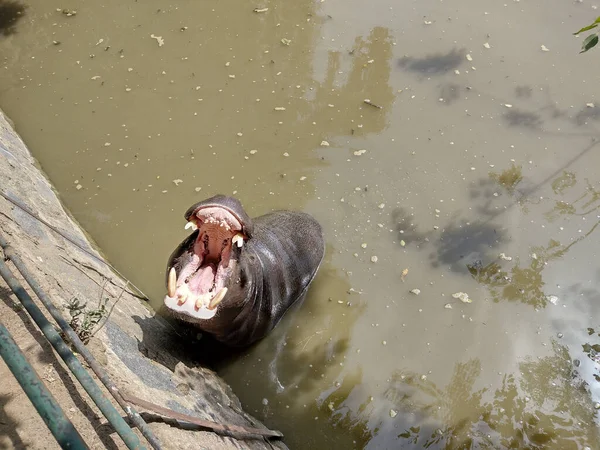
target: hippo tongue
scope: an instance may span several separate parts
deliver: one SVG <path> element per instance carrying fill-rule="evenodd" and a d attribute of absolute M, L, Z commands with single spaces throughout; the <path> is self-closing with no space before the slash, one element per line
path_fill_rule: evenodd
<path fill-rule="evenodd" d="M 188 286 L 190 290 L 193 294 L 200 295 L 208 293 L 214 286 L 215 277 L 216 273 L 216 268 L 214 264 L 209 264 L 199 268 L 197 272 L 193 275 L 189 281 Z"/>

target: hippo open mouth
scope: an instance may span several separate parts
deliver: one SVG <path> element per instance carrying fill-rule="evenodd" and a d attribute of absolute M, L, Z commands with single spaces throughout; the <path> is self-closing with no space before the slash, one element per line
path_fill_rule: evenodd
<path fill-rule="evenodd" d="M 192 208 L 186 213 L 186 229 L 190 228 L 196 231 L 186 241 L 186 257 L 181 263 L 171 267 L 168 273 L 167 287 L 168 293 L 164 301 L 167 307 L 195 319 L 210 319 L 215 316 L 218 306 L 226 296 L 228 289 L 226 285 L 238 262 L 239 251 L 244 244 L 243 224 L 242 219 L 225 207 L 208 204 Z"/>

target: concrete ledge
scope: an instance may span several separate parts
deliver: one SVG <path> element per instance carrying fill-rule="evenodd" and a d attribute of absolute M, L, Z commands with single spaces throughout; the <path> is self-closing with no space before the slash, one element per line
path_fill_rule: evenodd
<path fill-rule="evenodd" d="M 91 305 L 96 305 L 100 296 L 110 298 L 109 307 L 115 306 L 108 321 L 88 344 L 90 350 L 103 365 L 113 380 L 123 391 L 173 410 L 216 422 L 258 428 L 266 427 L 244 412 L 238 399 L 227 384 L 211 370 L 195 366 L 185 354 L 185 339 L 168 323 L 153 313 L 113 271 L 103 264 L 0 196 L 0 232 L 10 241 L 68 321 L 70 317 L 65 307 L 69 300 L 76 298 Z M 51 185 L 6 116 L 0 110 L 0 188 L 3 194 L 21 203 L 88 251 L 100 257 L 91 241 L 63 207 Z M 189 449 L 287 449 L 283 442 L 231 438 L 204 431 L 187 431 L 162 423 L 154 422 L 149 425 L 166 448 Z M 11 328 L 27 326 L 16 321 Z M 100 416 L 101 423 L 107 422 Z"/>

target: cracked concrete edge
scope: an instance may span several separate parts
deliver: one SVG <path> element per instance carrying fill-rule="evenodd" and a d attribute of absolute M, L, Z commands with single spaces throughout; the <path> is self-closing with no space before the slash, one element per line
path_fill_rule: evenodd
<path fill-rule="evenodd" d="M 94 305 L 102 298 L 109 298 L 109 308 L 114 306 L 107 322 L 91 341 L 89 348 L 119 388 L 133 395 L 174 410 L 217 422 L 259 428 L 266 427 L 244 411 L 239 400 L 228 385 L 213 371 L 195 365 L 180 343 L 182 338 L 170 324 L 158 316 L 143 302 L 125 290 L 125 282 L 106 265 L 79 249 L 70 242 L 0 196 L 0 231 L 17 251 L 68 321 L 70 317 L 66 307 L 68 301 L 75 298 Z M 5 114 L 0 109 L 0 188 L 5 195 L 22 203 L 86 250 L 102 258 L 96 246 L 62 205 L 57 194 Z M 188 431 L 155 422 L 149 425 L 166 448 L 189 449 L 287 449 L 282 441 L 240 440 L 203 431 Z"/>

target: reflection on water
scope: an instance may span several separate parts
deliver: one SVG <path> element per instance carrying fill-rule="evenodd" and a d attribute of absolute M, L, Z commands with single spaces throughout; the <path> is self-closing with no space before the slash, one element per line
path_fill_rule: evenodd
<path fill-rule="evenodd" d="M 182 215 L 189 205 L 216 193 L 235 194 L 252 217 L 277 208 L 305 209 L 322 223 L 327 239 L 326 259 L 305 301 L 286 316 L 270 337 L 245 351 L 229 353 L 206 338 L 190 344 L 189 363 L 212 365 L 231 384 L 246 408 L 273 428 L 282 429 L 291 448 L 438 448 L 599 448 L 594 405 L 600 400 L 597 333 L 600 301 L 600 274 L 595 264 L 600 247 L 594 236 L 600 207 L 597 84 L 594 79 L 600 60 L 577 55 L 579 47 L 556 31 L 586 21 L 589 5 L 529 3 L 420 2 L 408 5 L 388 1 L 265 1 L 263 14 L 234 1 L 161 3 L 108 1 L 81 5 L 75 16 L 67 16 L 47 2 L 31 0 L 26 4 L 0 0 L 0 106 L 7 111 L 75 216 L 100 245 L 113 264 L 148 294 L 156 307 L 164 296 L 164 268 L 168 255 L 184 236 Z M 466 291 L 473 303 L 463 303 L 451 295 Z"/>

